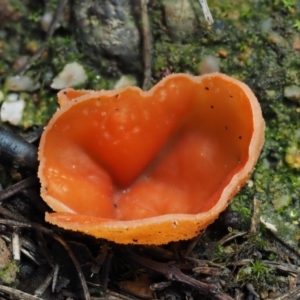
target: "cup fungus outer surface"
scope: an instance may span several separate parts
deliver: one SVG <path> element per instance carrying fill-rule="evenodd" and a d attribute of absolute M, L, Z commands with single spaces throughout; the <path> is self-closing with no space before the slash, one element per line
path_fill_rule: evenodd
<path fill-rule="evenodd" d="M 38 173 L 41 183 L 41 195 L 44 200 L 55 212 L 46 214 L 46 221 L 67 229 L 125 244 L 165 244 L 169 242 L 193 238 L 214 221 L 244 184 L 251 174 L 263 146 L 265 125 L 259 104 L 255 96 L 247 85 L 235 79 L 220 73 L 213 73 L 197 77 L 185 74 L 174 74 L 166 77 L 149 91 L 145 93 L 136 87 L 101 92 L 68 89 L 60 91 L 58 95 L 61 108 L 51 119 L 42 136 L 39 151 L 40 168 Z M 118 148 L 113 140 L 105 144 L 105 140 L 110 140 L 111 136 L 120 136 Z M 91 123 L 85 132 L 85 126 L 93 116 L 98 114 L 99 118 Z M 98 141 L 98 146 L 93 145 L 85 146 L 86 141 Z M 76 168 L 90 164 L 86 170 L 77 172 Z M 158 205 L 165 205 L 160 215 Z M 124 131 L 124 126 L 132 131 L 128 134 Z M 119 157 L 124 158 L 119 163 L 115 162 Z M 147 202 L 156 201 L 153 207 Z M 181 199 L 185 206 L 181 211 Z M 85 113 L 85 105 L 90 105 L 88 109 Z M 160 195 L 154 196 L 156 190 Z M 122 114 L 119 109 L 127 112 Z M 145 153 L 146 158 L 139 154 Z M 170 167 L 176 168 L 170 171 Z"/>

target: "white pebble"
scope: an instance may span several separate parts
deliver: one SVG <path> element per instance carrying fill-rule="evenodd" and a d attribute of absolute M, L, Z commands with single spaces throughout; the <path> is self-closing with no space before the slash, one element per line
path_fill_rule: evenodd
<path fill-rule="evenodd" d="M 53 17 L 53 15 L 51 13 L 47 12 L 45 13 L 44 13 L 42 17 L 40 19 L 40 23 L 43 30 L 43 31 L 47 32 L 52 21 Z"/>
<path fill-rule="evenodd" d="M 198 66 L 198 72 L 200 75 L 215 72 L 219 72 L 220 70 L 220 59 L 213 56 L 204 56 Z"/>
<path fill-rule="evenodd" d="M 292 100 L 300 100 L 300 87 L 295 85 L 290 85 L 292 86 L 286 86 L 284 89 L 284 96 L 289 99 Z"/>
<path fill-rule="evenodd" d="M 4 101 L 1 107 L 0 114 L 1 121 L 10 123 L 12 125 L 18 126 L 22 119 L 24 107 L 25 107 L 25 101 L 22 99 L 17 100 L 12 100 L 10 99 L 14 99 L 16 94 L 9 94 L 6 101 Z"/>
<path fill-rule="evenodd" d="M 33 79 L 29 77 L 24 75 L 25 76 L 14 76 L 10 77 L 7 79 L 5 84 L 7 89 L 10 91 L 33 91 L 39 88 L 40 86 L 40 84 L 39 83 L 34 81 Z"/>
<path fill-rule="evenodd" d="M 122 75 L 119 80 L 115 83 L 114 89 L 122 88 L 124 87 L 131 86 L 135 86 L 137 85 L 137 81 L 136 80 L 133 76 L 127 75 Z"/>
<path fill-rule="evenodd" d="M 53 19 L 53 14 L 49 12 L 45 12 L 41 18 L 40 19 L 40 23 L 43 31 L 47 32 L 50 26 Z M 57 28 L 61 26 L 60 23 L 56 23 L 55 28 Z"/>
<path fill-rule="evenodd" d="M 87 76 L 85 71 L 83 67 L 78 63 L 77 62 L 73 62 L 64 66 L 63 70 L 53 79 L 51 86 L 51 88 L 56 89 L 61 89 L 69 87 L 73 87 L 77 85 L 82 84 L 87 80 Z"/>

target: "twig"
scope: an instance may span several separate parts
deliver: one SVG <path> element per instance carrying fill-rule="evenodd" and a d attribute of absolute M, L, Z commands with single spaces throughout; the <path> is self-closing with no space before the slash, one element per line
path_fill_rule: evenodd
<path fill-rule="evenodd" d="M 293 257 L 290 256 L 292 255 L 289 255 L 291 258 L 295 260 L 299 263 L 300 255 L 300 253 L 298 251 L 288 244 L 283 240 L 276 234 L 272 231 L 270 229 L 266 228 L 270 236 L 272 236 L 276 241 L 280 243 L 283 247 L 284 248 L 290 252 L 295 256 Z"/>
<path fill-rule="evenodd" d="M 198 291 L 203 295 L 208 296 L 214 300 L 234 300 L 231 297 L 221 292 L 219 288 L 216 284 L 210 284 L 199 281 L 182 273 L 176 266 L 169 264 L 162 263 L 153 261 L 142 257 L 134 253 L 128 249 L 127 255 L 130 259 L 143 266 L 156 272 L 163 274 L 168 280 L 180 282 L 192 287 Z"/>
<path fill-rule="evenodd" d="M 16 261 L 20 261 L 21 257 L 21 253 L 20 236 L 18 230 L 15 229 L 12 234 L 11 238 L 11 242 L 13 255 L 13 259 Z"/>
<path fill-rule="evenodd" d="M 0 191 L 0 203 L 9 198 L 17 194 L 22 191 L 22 190 L 33 186 L 38 184 L 38 180 L 36 176 L 32 176 L 30 177 L 25 179 L 15 184 L 4 190 Z"/>
<path fill-rule="evenodd" d="M 258 230 L 258 227 L 260 223 L 261 207 L 262 203 L 258 199 L 254 197 L 253 202 L 253 211 L 251 219 L 250 232 L 251 233 L 256 234 Z"/>
<path fill-rule="evenodd" d="M 89 300 L 91 299 L 87 285 L 83 274 L 79 264 L 73 252 L 66 242 L 58 235 L 54 233 L 50 230 L 43 227 L 41 225 L 29 222 L 28 223 L 11 220 L 4 219 L 0 219 L 0 224 L 2 224 L 21 227 L 30 228 L 31 228 L 39 232 L 45 233 L 45 234 L 49 235 L 59 242 L 65 249 L 68 253 L 73 262 L 74 265 L 76 269 L 81 283 L 84 294 L 84 298 L 85 300 Z M 0 208 L 1 210 L 1 205 Z"/>
<path fill-rule="evenodd" d="M 17 289 L 6 286 L 0 285 L 0 292 L 8 294 L 12 296 L 13 296 L 14 299 L 21 300 L 42 300 L 44 299 L 34 296 L 33 296 L 22 291 L 18 290 Z"/>
<path fill-rule="evenodd" d="M 36 172 L 38 166 L 37 155 L 37 148 L 31 144 L 21 137 L 7 130 L 0 126 L 0 154 L 1 154 L 0 158 L 4 163 L 8 163 L 13 164 L 18 167 L 25 168 Z"/>
<path fill-rule="evenodd" d="M 300 296 L 300 286 L 297 287 L 291 290 L 285 294 L 273 300 L 298 300 Z"/>
<path fill-rule="evenodd" d="M 260 298 L 260 297 L 255 290 L 253 285 L 251 283 L 247 283 L 249 284 L 246 284 L 246 287 L 251 294 L 258 298 Z"/>
<path fill-rule="evenodd" d="M 126 296 L 113 291 L 107 290 L 107 294 L 106 297 L 91 297 L 91 300 L 131 300 L 134 298 Z M 72 292 L 65 289 L 61 291 L 61 294 L 68 299 L 72 298 L 78 299 L 82 299 L 82 295 L 77 293 Z"/>
<path fill-rule="evenodd" d="M 218 245 L 222 245 L 226 243 L 239 237 L 241 237 L 247 234 L 247 232 L 238 232 L 232 231 L 230 232 L 219 241 L 218 240 Z"/>
<path fill-rule="evenodd" d="M 143 46 L 143 54 L 144 70 L 144 74 L 143 87 L 142 85 L 143 90 L 147 90 L 149 88 L 151 79 L 151 48 L 152 50 L 151 41 L 151 37 L 150 26 L 147 8 L 147 0 L 140 0 L 141 7 L 142 23 Z"/>
<path fill-rule="evenodd" d="M 59 264 L 55 264 L 53 272 L 53 278 L 52 285 L 51 289 L 53 293 L 55 292 L 57 281 L 59 270 L 60 269 Z"/>
<path fill-rule="evenodd" d="M 31 66 L 40 56 L 44 51 L 45 50 L 47 45 L 55 30 L 64 8 L 69 0 L 60 0 L 56 9 L 54 13 L 54 16 L 47 31 L 46 37 L 45 40 L 30 59 L 28 60 L 26 64 L 21 67 L 17 72 L 18 75 L 23 75 Z"/>
<path fill-rule="evenodd" d="M 206 0 L 199 0 L 200 3 L 206 20 L 208 24 L 208 25 L 212 25 L 214 22 L 213 18 L 210 11 L 209 7 Z"/>
<path fill-rule="evenodd" d="M 113 255 L 111 252 L 109 252 L 101 269 L 101 281 L 104 293 L 105 296 L 106 294 L 109 278 L 109 274 L 111 267 L 111 263 Z"/>
<path fill-rule="evenodd" d="M 37 250 L 37 249 L 32 247 L 28 247 L 28 240 L 21 238 L 21 252 L 36 264 L 38 265 L 42 265 L 41 264 L 37 257 L 33 256 L 36 254 Z M 11 238 L 5 235 L 1 235 L 1 238 L 5 240 L 7 242 L 11 242 Z"/>
<path fill-rule="evenodd" d="M 193 250 L 197 244 L 199 240 L 201 237 L 200 233 L 198 236 L 197 236 L 193 239 L 192 239 L 187 248 L 184 254 L 184 257 L 187 258 Z"/>
<path fill-rule="evenodd" d="M 34 292 L 34 295 L 39 297 L 43 295 L 46 290 L 50 285 L 53 278 L 53 275 L 54 271 L 52 270 L 48 275 L 44 281 L 39 286 Z"/>

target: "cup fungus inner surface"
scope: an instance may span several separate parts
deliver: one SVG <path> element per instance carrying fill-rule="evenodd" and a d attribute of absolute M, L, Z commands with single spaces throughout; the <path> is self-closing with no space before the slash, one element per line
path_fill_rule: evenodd
<path fill-rule="evenodd" d="M 148 92 L 132 87 L 114 91 L 102 91 L 98 92 L 66 90 L 59 93 L 59 101 L 62 107 L 49 123 L 42 137 L 39 152 L 40 165 L 39 174 L 42 186 L 41 194 L 50 207 L 57 212 L 67 212 L 84 216 L 96 217 L 102 220 L 117 220 L 121 221 L 140 220 L 164 215 L 181 214 L 199 214 L 209 212 L 218 202 L 224 189 L 245 166 L 249 159 L 249 149 L 254 131 L 253 110 L 247 94 L 240 85 L 229 80 L 227 76 L 218 74 L 200 77 L 178 74 L 168 76 Z M 243 183 L 236 182 L 232 196 Z M 261 145 L 258 148 L 257 160 Z"/>

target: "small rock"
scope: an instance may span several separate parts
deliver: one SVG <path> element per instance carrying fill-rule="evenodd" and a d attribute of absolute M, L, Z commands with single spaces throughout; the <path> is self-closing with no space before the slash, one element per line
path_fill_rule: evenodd
<path fill-rule="evenodd" d="M 215 72 L 219 72 L 220 70 L 220 59 L 213 56 L 204 56 L 198 66 L 198 71 L 199 75 L 207 74 L 210 73 Z"/>
<path fill-rule="evenodd" d="M 24 66 L 28 61 L 29 60 L 29 56 L 23 55 L 21 56 L 19 56 L 14 62 L 12 67 L 14 70 L 18 70 Z"/>
<path fill-rule="evenodd" d="M 141 36 L 139 31 L 141 16 L 136 16 L 136 12 L 140 10 L 140 6 L 139 1 L 125 0 L 112 1 L 108 0 L 97 1 L 91 0 L 74 0 L 72 6 L 75 25 L 75 33 L 79 42 L 80 49 L 96 66 L 100 67 L 104 65 L 109 73 L 115 74 L 115 63 L 123 70 L 131 72 L 141 71 L 142 67 L 141 42 Z"/>
<path fill-rule="evenodd" d="M 300 99 L 300 87 L 295 85 L 289 85 L 291 86 L 286 86 L 284 89 L 284 95 L 287 99 L 295 101 L 299 101 Z"/>
<path fill-rule="evenodd" d="M 178 41 L 182 41 L 193 34 L 197 27 L 197 19 L 193 8 L 189 0 L 164 0 L 163 3 L 166 24 L 170 35 L 173 41 L 177 42 Z"/>
<path fill-rule="evenodd" d="M 87 76 L 83 66 L 76 62 L 72 62 L 64 66 L 63 70 L 58 74 L 58 76 L 53 79 L 51 86 L 51 88 L 60 90 L 61 89 L 69 87 L 73 87 L 77 85 L 85 83 L 87 79 Z"/>
<path fill-rule="evenodd" d="M 291 195 L 283 194 L 281 195 L 276 195 L 273 199 L 273 204 L 276 211 L 280 211 L 281 210 L 285 207 L 287 207 L 290 203 L 292 199 Z"/>
<path fill-rule="evenodd" d="M 13 125 L 17 126 L 21 122 L 25 105 L 25 101 L 22 99 L 18 99 L 18 95 L 13 93 L 14 94 L 9 94 L 6 99 L 3 103 L 1 107 L 0 113 L 0 117 L 2 122 L 7 122 Z M 14 96 L 17 95 L 17 97 Z"/>
<path fill-rule="evenodd" d="M 53 19 L 53 14 L 49 12 L 45 12 L 41 17 L 40 19 L 40 23 L 41 27 L 44 32 L 47 32 Z M 57 23 L 55 27 L 55 28 L 59 28 L 60 27 L 60 23 Z"/>
<path fill-rule="evenodd" d="M 29 77 L 24 75 L 25 76 L 14 76 L 10 77 L 7 79 L 5 84 L 7 89 L 10 91 L 33 91 L 39 88 L 40 86 L 40 84 L 39 83 L 34 81 L 33 79 Z"/>
<path fill-rule="evenodd" d="M 122 76 L 121 76 L 119 80 L 115 83 L 114 89 L 123 88 L 123 87 L 132 86 L 136 86 L 137 84 L 137 80 L 132 76 L 128 75 L 124 75 Z"/>

